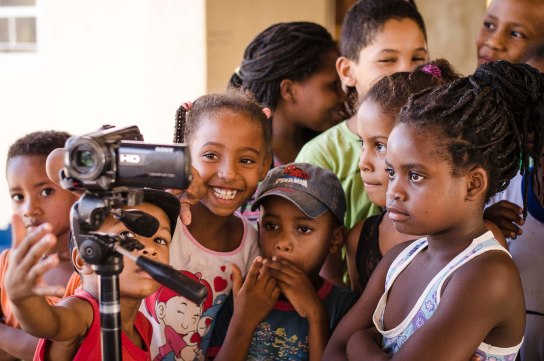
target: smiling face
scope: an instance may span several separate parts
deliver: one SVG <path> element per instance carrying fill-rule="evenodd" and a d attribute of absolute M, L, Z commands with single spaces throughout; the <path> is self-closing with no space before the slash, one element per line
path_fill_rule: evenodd
<path fill-rule="evenodd" d="M 294 82 L 294 86 L 296 106 L 290 107 L 290 118 L 294 119 L 299 125 L 308 128 L 317 132 L 322 132 L 341 122 L 344 118 L 339 114 L 343 109 L 343 104 L 346 100 L 336 68 L 336 61 L 340 54 L 337 50 L 329 50 L 323 57 L 323 64 L 319 70 L 303 81 Z"/>
<path fill-rule="evenodd" d="M 8 160 L 6 175 L 12 203 L 13 213 L 19 215 L 23 220 L 29 233 L 42 223 L 49 222 L 53 227 L 52 233 L 59 238 L 67 238 L 70 228 L 70 210 L 72 205 L 79 197 L 63 189 L 51 181 L 46 174 L 46 156 L 36 155 L 16 156 Z"/>
<path fill-rule="evenodd" d="M 387 168 L 389 175 L 389 184 L 387 194 L 387 205 L 388 215 L 399 232 L 412 235 L 429 235 L 441 232 L 462 223 L 468 213 L 465 200 L 467 190 L 462 177 L 457 178 L 452 175 L 452 169 L 450 163 L 438 152 L 436 136 L 432 131 L 422 131 L 405 124 L 401 124 L 395 127 L 390 134 L 386 159 Z"/>
<path fill-rule="evenodd" d="M 193 136 L 190 145 L 192 164 L 199 172 L 205 184 L 207 191 L 201 202 L 216 215 L 225 216 L 230 216 L 255 193 L 259 181 L 263 180 L 266 175 L 268 168 L 265 158 L 267 158 L 262 131 L 252 120 L 242 115 L 234 113 L 228 110 L 204 116 Z"/>
<path fill-rule="evenodd" d="M 295 264 L 308 274 L 311 279 L 317 277 L 326 258 L 329 253 L 334 253 L 342 246 L 343 238 L 338 242 L 335 235 L 340 227 L 335 227 L 334 216 L 329 210 L 317 218 L 309 218 L 292 202 L 282 197 L 276 196 L 268 196 L 263 199 L 260 209 L 261 216 L 260 231 L 260 241 L 263 258 L 270 259 L 275 256 L 287 259 Z"/>
<path fill-rule="evenodd" d="M 541 0 L 493 0 L 484 18 L 483 24 L 481 28 L 476 41 L 478 56 L 478 66 L 489 61 L 506 60 L 513 63 L 520 62 L 521 58 L 529 46 L 536 42 L 542 41 L 544 37 L 544 2 Z"/>
<path fill-rule="evenodd" d="M 427 61 L 428 56 L 426 46 L 425 36 L 417 24 L 413 20 L 405 18 L 399 21 L 393 19 L 386 22 L 381 30 L 371 44 L 361 50 L 359 54 L 359 58 L 357 62 L 352 62 L 353 74 L 356 80 L 356 87 L 357 91 L 360 96 L 364 95 L 376 80 L 384 75 L 399 72 L 412 70 L 414 67 Z"/>
<path fill-rule="evenodd" d="M 144 203 L 137 206 L 128 208 L 120 207 L 124 209 L 138 209 L 153 216 L 158 219 L 160 226 L 155 235 L 149 238 L 137 235 L 128 230 L 124 224 L 112 216 L 108 216 L 99 230 L 101 232 L 114 233 L 135 238 L 144 245 L 144 249 L 140 250 L 133 250 L 133 254 L 146 257 L 158 262 L 169 264 L 169 248 L 171 240 L 170 225 L 169 219 L 164 211 L 156 206 L 148 203 Z M 132 261 L 125 257 L 123 270 L 119 276 L 119 284 L 121 296 L 137 299 L 142 299 L 152 294 L 159 288 L 160 284 L 152 278 Z"/>
<path fill-rule="evenodd" d="M 202 313 L 202 305 L 198 305 L 182 296 L 171 297 L 166 303 L 162 302 L 157 306 L 160 308 L 159 313 L 162 319 L 168 319 L 168 326 L 172 327 L 178 334 L 185 335 L 192 331 L 193 332 L 197 332 L 199 323 Z"/>
<path fill-rule="evenodd" d="M 385 157 L 387 149 L 387 144 L 389 135 L 393 127 L 394 121 L 392 118 L 382 112 L 380 106 L 370 99 L 361 104 L 357 114 L 357 126 L 358 134 L 362 142 L 359 166 L 366 191 L 372 203 L 380 207 L 385 207 L 386 203 L 386 194 L 389 181 L 385 163 Z"/>

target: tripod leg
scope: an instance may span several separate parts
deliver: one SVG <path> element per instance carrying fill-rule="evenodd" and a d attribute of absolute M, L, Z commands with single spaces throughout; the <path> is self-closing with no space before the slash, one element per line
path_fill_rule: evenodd
<path fill-rule="evenodd" d="M 102 351 L 102 361 L 122 361 L 121 334 L 120 310 L 119 293 L 119 279 L 117 274 L 113 275 L 100 275 L 100 288 L 99 292 L 100 296 L 101 333 Z"/>

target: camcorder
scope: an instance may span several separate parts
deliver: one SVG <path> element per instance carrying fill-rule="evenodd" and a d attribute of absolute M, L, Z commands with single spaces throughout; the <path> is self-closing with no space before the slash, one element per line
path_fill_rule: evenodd
<path fill-rule="evenodd" d="M 142 135 L 136 125 L 123 128 L 116 128 L 110 125 L 105 125 L 97 131 L 80 136 L 72 137 L 67 140 L 63 159 L 66 171 L 61 178 L 64 182 L 62 187 L 72 190 L 78 188 L 93 190 L 111 190 L 119 186 L 159 188 L 186 189 L 192 180 L 191 171 L 190 154 L 186 145 L 172 144 L 168 145 L 144 143 Z"/>
<path fill-rule="evenodd" d="M 197 304 L 203 303 L 208 294 L 207 288 L 167 265 L 133 253 L 134 248 L 140 250 L 145 248 L 136 238 L 98 231 L 108 216 L 112 215 L 123 223 L 133 233 L 148 238 L 153 236 L 159 228 L 159 222 L 155 217 L 137 209 L 128 209 L 144 202 L 143 187 L 165 189 L 187 189 L 192 181 L 190 156 L 187 146 L 180 144 L 156 144 L 144 143 L 142 134 L 136 126 L 121 128 L 107 125 L 94 132 L 70 138 L 66 141 L 63 158 L 65 168 L 60 172 L 61 184 L 67 190 L 85 189 L 83 196 L 72 207 L 70 214 L 72 244 L 77 247 L 83 260 L 91 266 L 100 279 L 99 295 L 101 322 L 102 360 L 121 361 L 121 334 L 119 292 L 119 275 L 123 268 L 123 256 L 133 260 L 138 266 L 159 282 Z"/>

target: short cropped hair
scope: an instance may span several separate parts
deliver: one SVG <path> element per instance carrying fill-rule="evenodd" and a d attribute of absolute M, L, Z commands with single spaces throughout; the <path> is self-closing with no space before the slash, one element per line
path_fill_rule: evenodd
<path fill-rule="evenodd" d="M 7 160 L 19 156 L 40 155 L 47 156 L 54 150 L 58 148 L 63 148 L 67 139 L 72 136 L 66 132 L 52 131 L 39 131 L 28 134 L 20 138 L 11 145 L 8 151 L 8 155 Z"/>
<path fill-rule="evenodd" d="M 396 20 L 409 19 L 413 20 L 421 30 L 427 41 L 427 35 L 424 20 L 413 2 L 402 0 L 360 0 L 351 7 L 344 20 L 341 32 L 340 47 L 341 55 L 356 62 L 359 60 L 359 54 L 361 50 L 372 43 L 387 21 L 392 19 Z"/>

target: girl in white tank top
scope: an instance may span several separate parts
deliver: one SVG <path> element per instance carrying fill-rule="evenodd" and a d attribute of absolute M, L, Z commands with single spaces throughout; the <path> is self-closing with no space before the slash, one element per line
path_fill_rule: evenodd
<path fill-rule="evenodd" d="M 505 188 L 516 173 L 529 171 L 529 156 L 540 159 L 544 143 L 544 77 L 540 72 L 526 65 L 501 61 L 481 65 L 474 75 L 413 95 L 400 112 L 395 127 L 388 137 L 386 163 L 389 178 L 387 204 L 388 215 L 399 232 L 412 235 L 425 234 L 429 236 L 414 242 L 400 244 L 389 251 L 375 269 L 361 298 L 335 330 L 324 354 L 325 360 L 420 360 L 463 361 L 480 356 L 480 360 L 498 361 L 515 359 L 522 342 L 525 324 L 525 307 L 519 273 L 509 254 L 486 229 L 483 218 L 483 205 L 495 194 Z M 531 151 L 528 146 L 528 133 L 534 133 L 535 145 Z M 440 69 L 432 66 L 424 70 L 440 78 Z"/>

